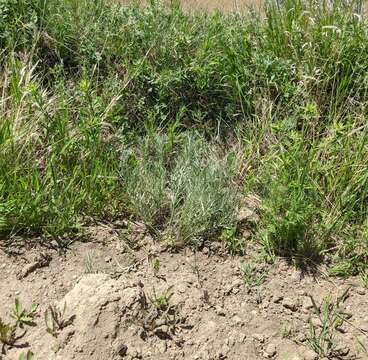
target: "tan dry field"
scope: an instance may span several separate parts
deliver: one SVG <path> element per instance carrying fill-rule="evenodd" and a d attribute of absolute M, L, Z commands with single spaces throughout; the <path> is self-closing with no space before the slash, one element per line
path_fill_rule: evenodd
<path fill-rule="evenodd" d="M 181 2 L 183 7 L 188 11 L 195 10 L 201 10 L 205 11 L 210 12 L 217 10 L 228 12 L 233 11 L 240 12 L 254 7 L 259 8 L 262 2 L 258 0 L 220 0 L 216 1 L 206 0 L 182 0 Z"/>
<path fill-rule="evenodd" d="M 259 0 L 219 0 L 215 1 L 211 0 L 179 0 L 183 8 L 184 9 L 189 12 L 206 12 L 210 13 L 217 10 L 224 12 L 243 12 L 253 8 L 257 9 L 258 8 L 262 7 L 263 1 Z M 126 3 L 130 2 L 127 0 L 121 0 L 121 2 Z M 142 1 L 142 3 L 147 3 L 147 1 Z M 170 3 L 170 1 L 167 2 Z"/>
<path fill-rule="evenodd" d="M 189 13 L 195 12 L 199 12 L 212 13 L 217 10 L 225 13 L 234 12 L 245 13 L 252 9 L 257 10 L 262 10 L 263 6 L 265 2 L 264 0 L 215 0 L 217 1 L 209 0 L 179 0 L 184 10 Z M 363 2 L 363 15 L 366 16 L 368 15 L 368 2 L 367 0 Z M 131 3 L 131 0 L 117 0 L 123 3 Z M 144 0 L 134 0 L 144 4 L 150 1 Z M 169 4 L 173 1 L 171 0 L 164 0 Z"/>

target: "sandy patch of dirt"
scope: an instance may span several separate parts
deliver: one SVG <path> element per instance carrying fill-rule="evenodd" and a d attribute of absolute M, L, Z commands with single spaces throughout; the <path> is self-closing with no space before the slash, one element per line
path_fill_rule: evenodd
<path fill-rule="evenodd" d="M 344 280 L 323 276 L 322 270 L 313 275 L 305 274 L 280 260 L 270 266 L 257 262 L 252 252 L 244 257 L 227 257 L 219 244 L 211 244 L 196 252 L 188 248 L 176 254 L 154 243 L 138 225 L 129 235 L 136 234 L 140 247 L 132 251 L 121 232 L 107 227 L 97 227 L 90 232 L 91 242 L 74 244 L 62 255 L 55 250 L 33 249 L 11 257 L 0 251 L 0 316 L 5 320 L 13 307 L 15 298 L 19 299 L 24 307 L 30 307 L 31 303 L 40 303 L 36 326 L 27 328 L 27 332 L 12 348 L 6 347 L 2 359 L 18 360 L 19 354 L 31 348 L 35 359 L 59 360 L 82 359 L 250 359 L 309 360 L 318 358 L 308 344 L 312 326 L 319 335 L 323 324 L 316 314 L 309 295 L 315 300 L 317 307 L 330 297 L 331 303 L 336 305 L 336 299 L 346 293 L 346 299 L 337 306 L 329 306 L 329 314 L 348 314 L 342 324 L 336 322 L 337 329 L 331 329 L 335 352 L 329 355 L 329 359 L 368 359 L 364 346 L 368 348 L 368 291 L 362 287 L 359 279 L 352 278 Z M 47 332 L 43 314 L 51 304 L 56 309 L 63 309 L 65 303 L 66 308 L 63 318 L 65 325 L 62 329 L 55 329 L 55 337 Z"/>

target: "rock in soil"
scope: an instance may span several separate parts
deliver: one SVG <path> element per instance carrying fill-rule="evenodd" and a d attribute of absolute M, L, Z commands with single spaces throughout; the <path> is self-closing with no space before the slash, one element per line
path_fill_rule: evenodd
<path fill-rule="evenodd" d="M 267 358 L 271 358 L 275 356 L 277 352 L 276 345 L 272 343 L 271 343 L 267 345 L 264 351 L 265 355 Z"/>
<path fill-rule="evenodd" d="M 366 289 L 363 287 L 357 287 L 356 290 L 357 294 L 362 295 L 366 295 Z"/>
<path fill-rule="evenodd" d="M 298 309 L 298 304 L 297 300 L 296 300 L 292 298 L 285 298 L 282 303 L 285 308 L 290 310 L 294 312 Z"/>

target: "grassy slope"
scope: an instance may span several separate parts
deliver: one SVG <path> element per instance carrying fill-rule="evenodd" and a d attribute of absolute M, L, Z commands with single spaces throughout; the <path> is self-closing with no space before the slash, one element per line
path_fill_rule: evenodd
<path fill-rule="evenodd" d="M 345 274 L 362 270 L 368 256 L 368 174 L 367 107 L 368 33 L 367 20 L 359 15 L 359 5 L 348 6 L 338 2 L 332 7 L 321 1 L 319 6 L 296 0 L 286 0 L 281 8 L 269 5 L 264 15 L 186 15 L 178 8 L 168 9 L 156 4 L 144 9 L 135 6 L 125 7 L 84 0 L 5 0 L 0 3 L 1 93 L 0 110 L 0 231 L 9 242 L 17 234 L 40 235 L 61 240 L 95 220 L 128 217 L 144 221 L 154 234 L 174 243 L 197 243 L 202 239 L 224 238 L 232 252 L 241 249 L 240 228 L 236 216 L 236 206 L 246 194 L 255 193 L 262 199 L 261 220 L 251 231 L 269 255 L 278 254 L 296 259 L 333 260 L 332 272 Z"/>

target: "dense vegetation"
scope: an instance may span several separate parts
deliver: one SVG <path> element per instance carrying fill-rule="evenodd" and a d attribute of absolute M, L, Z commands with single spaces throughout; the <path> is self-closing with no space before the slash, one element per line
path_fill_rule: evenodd
<path fill-rule="evenodd" d="M 18 235 L 57 240 L 61 245 L 68 237 L 83 233 L 83 228 L 94 221 L 128 218 L 144 222 L 157 239 L 179 245 L 188 243 L 200 245 L 203 240 L 224 240 L 231 252 L 241 251 L 244 245 L 236 210 L 249 194 L 260 199 L 259 222 L 252 224 L 250 241 L 259 242 L 268 256 L 281 255 L 295 260 L 328 261 L 334 274 L 347 274 L 363 270 L 368 258 L 368 132 L 367 120 L 368 60 L 368 24 L 358 3 L 288 0 L 279 5 L 268 3 L 260 13 L 187 15 L 177 6 L 167 7 L 154 3 L 147 7 L 118 5 L 96 0 L 0 0 L 0 232 L 8 245 Z"/>

